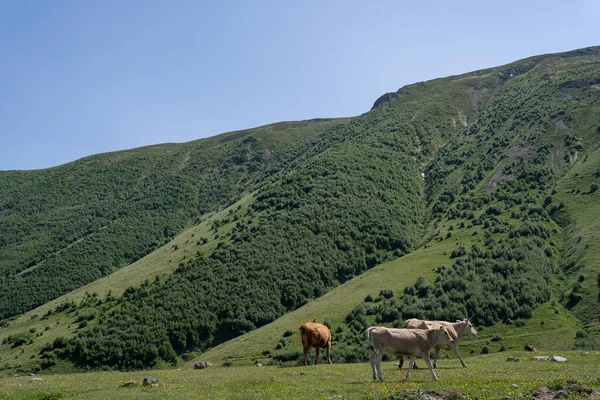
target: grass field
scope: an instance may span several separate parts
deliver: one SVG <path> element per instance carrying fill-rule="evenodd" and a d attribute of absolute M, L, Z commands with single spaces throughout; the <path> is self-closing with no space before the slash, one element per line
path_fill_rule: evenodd
<path fill-rule="evenodd" d="M 403 390 L 409 389 L 442 391 L 452 389 L 460 390 L 470 398 L 489 399 L 530 397 L 533 390 L 546 385 L 558 387 L 565 386 L 568 381 L 577 381 L 581 385 L 600 391 L 600 353 L 564 352 L 556 353 L 567 357 L 567 363 L 531 360 L 532 353 L 518 352 L 507 352 L 466 358 L 469 368 L 464 369 L 451 360 L 440 360 L 438 372 L 439 381 L 433 381 L 428 370 L 413 371 L 410 382 L 404 378 L 405 369 L 399 372 L 394 362 L 382 364 L 384 383 L 372 382 L 371 369 L 369 363 L 323 365 L 304 367 L 213 367 L 203 370 L 184 369 L 178 370 L 160 370 L 140 372 L 101 372 L 58 375 L 41 375 L 41 381 L 35 381 L 29 376 L 0 378 L 0 399 L 58 399 L 62 398 L 83 399 L 231 399 L 385 399 L 400 398 Z M 140 386 L 144 377 L 157 377 L 160 385 L 155 388 Z M 134 379 L 139 383 L 133 388 L 123 388 L 121 384 Z M 520 362 L 505 361 L 509 355 L 520 357 Z M 549 352 L 540 352 L 535 355 L 554 355 Z M 572 393 L 569 398 L 577 398 Z"/>

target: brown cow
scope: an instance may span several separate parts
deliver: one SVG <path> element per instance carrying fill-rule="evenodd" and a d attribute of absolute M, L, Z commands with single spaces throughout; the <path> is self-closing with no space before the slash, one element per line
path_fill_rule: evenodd
<path fill-rule="evenodd" d="M 435 354 L 433 367 L 437 369 L 437 362 L 440 349 L 448 350 L 452 349 L 458 357 L 463 367 L 467 367 L 467 366 L 459 350 L 458 345 L 463 336 L 472 336 L 476 337 L 478 334 L 467 317 L 463 320 L 458 320 L 454 323 L 443 321 L 428 321 L 416 319 L 410 319 L 406 320 L 403 326 L 404 328 L 415 329 L 430 329 L 442 326 L 446 328 L 449 335 L 454 341 L 452 344 L 447 344 L 435 346 Z M 400 369 L 404 362 L 403 358 L 401 356 L 398 365 Z"/>
<path fill-rule="evenodd" d="M 322 348 L 326 349 L 327 355 L 328 363 L 332 365 L 330 354 L 332 337 L 328 327 L 322 324 L 316 323 L 316 318 L 311 322 L 307 322 L 299 327 L 302 339 L 304 355 L 304 365 L 308 365 L 308 353 L 311 347 L 314 347 L 316 351 L 316 356 L 314 364 L 318 364 L 319 354 L 320 349 Z"/>
<path fill-rule="evenodd" d="M 381 327 L 368 327 L 367 334 L 367 338 L 374 350 L 373 354 L 369 357 L 372 368 L 373 378 L 382 381 L 382 376 L 380 364 L 385 350 L 397 356 L 410 356 L 410 360 L 406 378 L 410 379 L 410 372 L 414 363 L 415 357 L 422 357 L 429 368 L 433 378 L 438 381 L 438 379 L 432 368 L 429 356 L 430 351 L 436 346 L 454 342 L 449 336 L 446 328 L 442 327 L 434 329 L 423 330 L 419 329 L 400 329 Z"/>
<path fill-rule="evenodd" d="M 525 351 L 536 352 L 537 350 L 534 346 L 530 344 L 526 344 L 524 347 L 524 349 Z"/>

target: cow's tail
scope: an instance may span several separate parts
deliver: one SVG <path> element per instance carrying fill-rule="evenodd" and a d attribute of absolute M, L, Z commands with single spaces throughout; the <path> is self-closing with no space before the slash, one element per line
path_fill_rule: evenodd
<path fill-rule="evenodd" d="M 367 329 L 367 340 L 369 344 L 371 349 L 375 352 L 375 354 L 379 355 L 380 352 L 376 349 L 373 342 L 371 333 L 374 328 L 375 327 L 371 327 Z"/>

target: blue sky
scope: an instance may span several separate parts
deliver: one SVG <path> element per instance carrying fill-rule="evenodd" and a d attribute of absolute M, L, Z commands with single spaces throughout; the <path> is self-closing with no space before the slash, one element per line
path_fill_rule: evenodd
<path fill-rule="evenodd" d="M 51 0 L 0 0 L 0 170 L 49 168 L 93 154 L 167 142 L 185 142 L 226 132 L 280 121 L 357 115 L 368 111 L 378 96 L 411 83 L 504 64 L 529 56 L 600 45 L 600 1 L 513 1 L 493 2 L 471 1 L 258 1 Z"/>

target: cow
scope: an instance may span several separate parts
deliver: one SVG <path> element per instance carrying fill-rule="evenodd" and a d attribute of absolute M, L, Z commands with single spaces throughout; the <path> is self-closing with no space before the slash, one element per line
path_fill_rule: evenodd
<path fill-rule="evenodd" d="M 213 366 L 213 364 L 209 362 L 201 361 L 194 364 L 194 369 L 202 369 L 207 368 Z"/>
<path fill-rule="evenodd" d="M 406 378 L 409 379 L 411 370 L 414 363 L 415 357 L 422 357 L 429 368 L 434 380 L 439 380 L 433 370 L 429 356 L 430 351 L 437 345 L 452 343 L 454 339 L 450 338 L 446 328 L 441 326 L 437 328 L 424 330 L 418 329 L 401 329 L 376 326 L 367 329 L 367 339 L 374 350 L 370 357 L 370 361 L 373 374 L 373 379 L 378 379 L 382 382 L 381 363 L 384 351 L 387 351 L 397 356 L 410 356 L 410 360 Z"/>
<path fill-rule="evenodd" d="M 534 346 L 530 344 L 526 344 L 524 347 L 524 349 L 525 351 L 536 352 L 537 350 Z"/>
<path fill-rule="evenodd" d="M 299 327 L 301 335 L 304 355 L 304 366 L 308 365 L 308 353 L 311 347 L 314 347 L 316 352 L 316 356 L 314 364 L 318 364 L 319 352 L 321 348 L 326 349 L 328 363 L 332 365 L 330 354 L 332 337 L 328 327 L 322 324 L 316 323 L 315 319 L 311 322 L 307 322 Z"/>
<path fill-rule="evenodd" d="M 450 337 L 453 339 L 453 343 L 435 346 L 435 354 L 433 367 L 437 369 L 437 362 L 440 349 L 448 350 L 453 349 L 460 361 L 463 367 L 467 367 L 467 365 L 462 357 L 458 347 L 459 342 L 463 336 L 472 336 L 476 337 L 477 333 L 470 321 L 466 317 L 463 321 L 459 320 L 453 323 L 444 321 L 428 321 L 416 319 L 409 319 L 405 321 L 403 328 L 414 329 L 426 329 L 437 328 L 441 326 L 446 328 Z M 398 365 L 399 369 L 402 368 L 404 361 L 401 356 Z"/>

